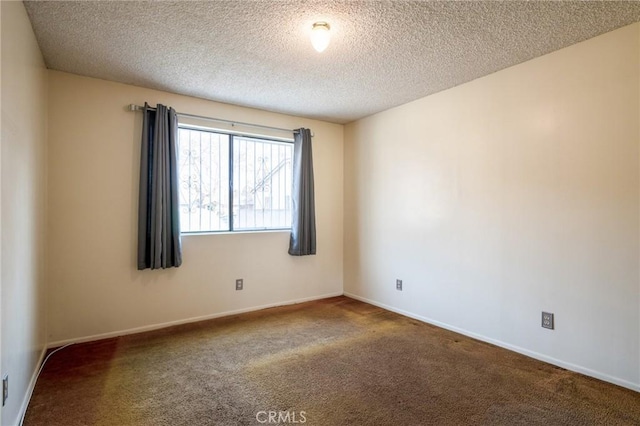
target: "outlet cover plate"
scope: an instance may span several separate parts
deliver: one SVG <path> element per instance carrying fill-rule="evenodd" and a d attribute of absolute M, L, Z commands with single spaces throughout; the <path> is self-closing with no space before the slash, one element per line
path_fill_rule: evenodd
<path fill-rule="evenodd" d="M 396 279 L 396 288 L 397 290 L 402 291 L 402 284 L 403 284 L 401 279 Z"/>
<path fill-rule="evenodd" d="M 243 290 L 243 279 L 236 279 L 236 290 Z"/>
<path fill-rule="evenodd" d="M 554 313 L 542 312 L 542 327 L 545 328 L 553 330 L 554 328 Z"/>

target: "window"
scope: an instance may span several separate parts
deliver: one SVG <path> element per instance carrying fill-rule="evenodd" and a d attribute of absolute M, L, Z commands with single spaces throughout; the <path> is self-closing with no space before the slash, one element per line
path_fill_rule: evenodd
<path fill-rule="evenodd" d="M 244 231 L 278 229 L 287 229 L 291 227 L 291 199 L 293 143 L 180 127 L 178 140 L 180 193 L 181 232 L 188 233 L 226 231 Z"/>

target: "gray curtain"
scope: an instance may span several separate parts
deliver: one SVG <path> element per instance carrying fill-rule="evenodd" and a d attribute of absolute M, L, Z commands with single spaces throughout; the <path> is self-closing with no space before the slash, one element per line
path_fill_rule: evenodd
<path fill-rule="evenodd" d="M 292 229 L 290 241 L 289 254 L 295 256 L 316 255 L 316 248 L 315 208 L 314 197 L 314 182 L 312 152 L 311 133 L 309 129 L 302 128 L 294 131 L 293 177 L 292 200 Z"/>
<path fill-rule="evenodd" d="M 158 104 L 155 110 L 145 103 L 143 118 L 139 202 L 138 251 L 138 270 L 178 267 L 182 262 L 178 197 L 177 142 L 178 123 L 175 109 Z"/>

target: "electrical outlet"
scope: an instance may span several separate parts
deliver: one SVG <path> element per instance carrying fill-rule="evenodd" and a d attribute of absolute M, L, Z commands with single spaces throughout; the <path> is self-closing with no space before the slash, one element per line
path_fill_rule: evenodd
<path fill-rule="evenodd" d="M 554 313 L 542 312 L 542 327 L 545 328 L 553 330 L 554 328 Z"/>
<path fill-rule="evenodd" d="M 8 374 L 3 375 L 2 384 L 2 406 L 5 406 L 6 401 L 8 398 Z"/>
<path fill-rule="evenodd" d="M 396 279 L 396 288 L 398 291 L 402 291 L 402 280 L 400 279 Z"/>
<path fill-rule="evenodd" d="M 236 279 L 236 290 L 243 290 L 243 279 Z"/>

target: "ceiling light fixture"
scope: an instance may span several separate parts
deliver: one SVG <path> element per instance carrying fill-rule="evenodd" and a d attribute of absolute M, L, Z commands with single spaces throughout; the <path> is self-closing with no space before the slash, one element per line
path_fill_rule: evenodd
<path fill-rule="evenodd" d="M 328 23 L 324 22 L 315 22 L 312 27 L 311 38 L 311 42 L 316 51 L 321 52 L 325 50 L 329 43 L 330 39 L 330 32 L 329 34 L 330 27 Z"/>

